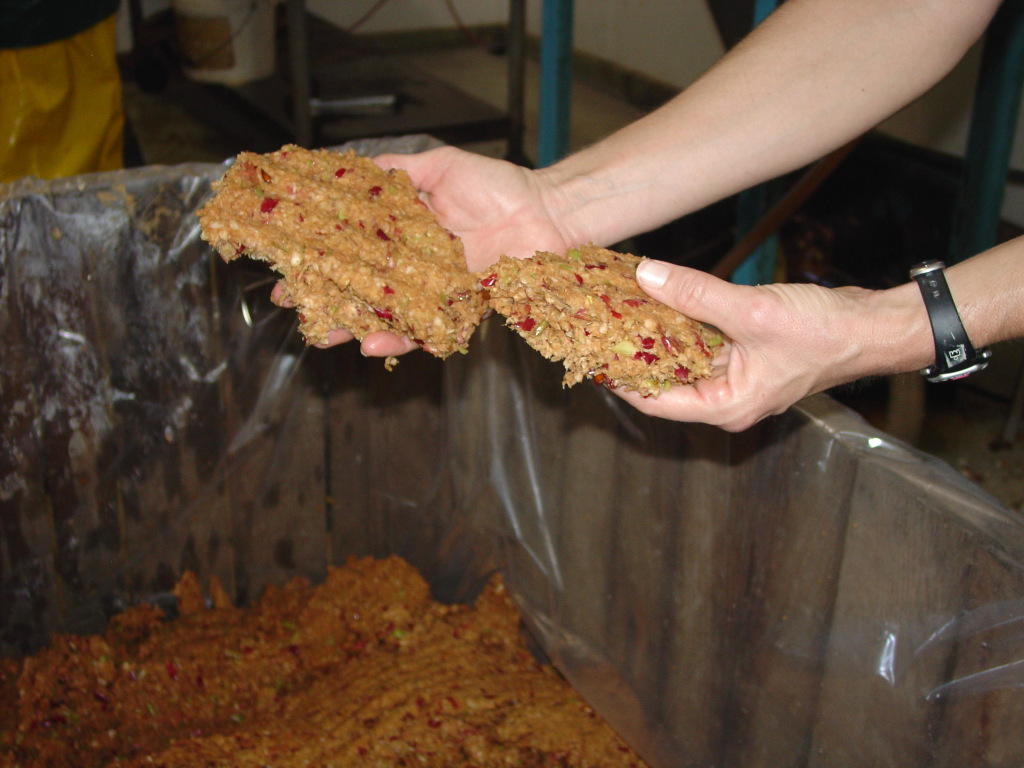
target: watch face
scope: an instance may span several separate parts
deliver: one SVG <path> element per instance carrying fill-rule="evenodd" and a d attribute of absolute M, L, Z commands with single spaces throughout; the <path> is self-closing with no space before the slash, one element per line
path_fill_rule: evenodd
<path fill-rule="evenodd" d="M 960 344 L 952 348 L 944 351 L 944 355 L 947 367 L 954 367 L 962 363 L 966 360 L 967 356 L 965 345 Z"/>

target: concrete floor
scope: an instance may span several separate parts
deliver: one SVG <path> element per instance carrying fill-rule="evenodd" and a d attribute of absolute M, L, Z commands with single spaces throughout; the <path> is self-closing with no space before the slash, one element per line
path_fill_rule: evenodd
<path fill-rule="evenodd" d="M 229 143 L 175 102 L 160 95 L 143 93 L 133 82 L 125 83 L 126 113 L 136 133 L 146 164 L 176 164 L 186 162 L 217 162 L 232 154 Z M 504 110 L 507 104 L 505 84 L 508 60 L 476 46 L 406 54 L 405 59 L 429 74 L 453 84 L 475 98 Z M 643 115 L 641 111 L 584 83 L 576 82 L 573 87 L 572 120 L 569 148 L 574 151 L 595 142 Z M 536 157 L 539 92 L 539 66 L 533 59 L 526 62 L 526 81 L 524 146 L 528 156 Z M 505 151 L 505 141 L 500 140 L 462 144 L 465 149 L 500 158 Z"/>
<path fill-rule="evenodd" d="M 215 131 L 191 116 L 176 102 L 160 94 L 144 93 L 134 82 L 124 82 L 124 96 L 125 114 L 138 143 L 143 162 L 148 165 L 174 165 L 192 162 L 209 162 L 218 163 L 234 154 L 233 145 Z"/>
<path fill-rule="evenodd" d="M 970 390 L 958 392 L 957 402 L 950 406 L 932 408 L 922 436 L 921 446 L 926 450 L 944 459 L 964 475 L 1015 510 L 1024 512 L 1024 437 L 1019 436 L 1011 445 L 993 447 L 1007 417 L 1008 405 Z"/>
<path fill-rule="evenodd" d="M 996 450 L 991 446 L 1001 432 L 1008 412 L 1007 395 L 1012 393 L 1020 352 L 1020 345 L 997 350 L 997 356 L 1009 351 L 1013 364 L 1004 364 L 984 387 L 989 394 L 958 385 L 932 385 L 958 388 L 954 391 L 940 392 L 938 398 L 930 391 L 919 445 L 947 462 L 1009 506 L 1024 511 L 1024 439 L 1020 434 L 1014 445 Z M 165 97 L 141 92 L 133 83 L 125 83 L 126 112 L 136 135 L 146 164 L 175 164 L 194 161 L 218 162 L 233 154 L 230 143 Z M 478 99 L 504 109 L 505 103 L 506 60 L 476 46 L 408 54 L 408 60 L 432 75 L 449 82 Z M 641 116 L 641 111 L 582 82 L 573 85 L 571 149 L 575 150 L 591 144 Z M 539 70 L 536 62 L 527 62 L 524 147 L 528 156 L 536 157 Z M 884 399 L 851 397 L 848 401 L 876 425 L 885 426 L 888 403 Z M 504 154 L 504 141 L 489 141 L 463 145 L 467 149 L 498 158 Z"/>
<path fill-rule="evenodd" d="M 507 67 L 506 58 L 492 55 L 478 47 L 414 53 L 406 57 L 414 64 L 437 77 L 458 85 L 462 90 L 483 101 L 503 109 L 506 105 L 505 80 Z M 643 112 L 578 80 L 573 84 L 572 118 L 570 128 L 570 150 L 575 151 L 595 142 L 642 116 Z M 529 157 L 536 157 L 540 68 L 535 61 L 528 59 L 526 65 L 526 78 L 524 146 Z M 503 142 L 488 142 L 466 145 L 467 149 L 496 156 L 503 152 Z"/>

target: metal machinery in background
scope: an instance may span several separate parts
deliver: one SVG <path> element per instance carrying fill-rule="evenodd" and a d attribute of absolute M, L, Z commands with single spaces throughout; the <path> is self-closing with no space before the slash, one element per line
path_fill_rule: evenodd
<path fill-rule="evenodd" d="M 318 114 L 365 114 L 366 102 L 357 97 L 338 99 L 327 105 L 312 96 L 311 90 L 312 74 L 310 66 L 310 40 L 305 0 L 285 0 L 294 141 L 303 146 L 312 146 L 315 136 L 315 120 Z M 481 125 L 478 130 L 488 138 L 503 127 L 508 143 L 507 155 L 518 162 L 524 158 L 522 143 L 525 45 L 525 0 L 510 0 L 507 47 L 508 63 L 507 118 L 497 120 L 502 126 Z M 384 109 L 388 107 L 387 96 L 395 98 L 396 94 L 382 94 Z M 393 131 L 378 131 L 373 135 L 387 135 Z M 408 132 L 408 126 L 403 126 L 398 132 Z"/>
<path fill-rule="evenodd" d="M 511 0 L 505 43 L 508 60 L 508 97 L 505 111 L 480 100 L 414 66 L 399 54 L 378 50 L 307 11 L 305 0 L 283 0 L 275 43 L 280 53 L 272 75 L 237 85 L 202 82 L 169 76 L 177 67 L 170 18 L 142 20 L 141 0 L 128 0 L 135 44 L 130 59 L 141 89 L 161 93 L 228 139 L 230 147 L 260 152 L 270 151 L 289 141 L 305 146 L 327 146 L 362 137 L 427 133 L 450 143 L 505 139 L 508 159 L 526 164 L 522 143 L 525 36 L 525 0 Z"/>

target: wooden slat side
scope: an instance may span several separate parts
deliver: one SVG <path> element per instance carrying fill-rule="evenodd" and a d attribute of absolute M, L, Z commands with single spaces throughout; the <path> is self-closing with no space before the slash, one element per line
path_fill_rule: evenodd
<path fill-rule="evenodd" d="M 28 300 L 24 293 L 19 257 L 21 202 L 0 205 L 0 335 L 3 339 L 3 360 L 0 366 L 0 656 L 19 655 L 35 649 L 47 640 L 50 629 L 58 626 L 57 583 L 49 524 L 43 495 L 38 426 L 41 420 L 35 387 L 38 359 L 29 343 L 25 320 Z"/>
<path fill-rule="evenodd" d="M 369 524 L 372 514 L 371 490 L 374 481 L 370 474 L 369 442 L 372 419 L 367 407 L 368 392 L 360 383 L 369 363 L 361 358 L 354 343 L 339 349 L 330 350 L 330 372 L 331 386 L 327 400 L 328 417 L 329 485 L 328 508 L 331 514 L 325 522 L 330 529 L 330 563 L 341 566 L 349 556 L 363 557 L 372 553 L 373 546 Z"/>
<path fill-rule="evenodd" d="M 562 584 L 562 592 L 558 597 L 557 619 L 585 647 L 598 648 L 606 644 L 609 624 L 614 618 L 615 606 L 609 602 L 613 586 L 609 581 L 614 571 L 616 529 L 621 525 L 618 518 L 627 513 L 620 507 L 616 492 L 618 451 L 615 414 L 598 393 L 585 382 L 570 390 L 564 417 L 564 434 L 546 437 L 564 443 L 564 453 L 561 459 L 561 504 L 549 511 L 554 545 L 556 574 L 551 574 Z M 537 539 L 534 546 L 539 548 L 544 539 Z"/>
<path fill-rule="evenodd" d="M 930 639 L 935 646 L 952 646 L 954 654 L 947 681 L 940 687 L 925 694 L 937 711 L 935 730 L 939 734 L 932 764 L 935 768 L 953 768 L 966 765 L 991 768 L 1024 764 L 1024 675 L 1022 658 L 1024 646 L 1024 575 L 1002 560 L 996 558 L 979 540 L 963 582 L 963 607 L 961 613 L 950 621 L 945 631 Z"/>
<path fill-rule="evenodd" d="M 732 437 L 712 428 L 692 427 L 688 433 L 686 460 L 682 472 L 674 478 L 672 492 L 677 502 L 669 510 L 675 516 L 674 539 L 665 543 L 672 551 L 670 562 L 674 564 L 664 575 L 668 585 L 664 614 L 669 620 L 665 653 L 670 663 L 663 676 L 664 707 L 661 714 L 665 745 L 662 752 L 680 755 L 683 765 L 717 765 L 722 745 L 732 649 L 730 639 L 735 612 L 743 596 L 747 565 L 736 557 L 744 548 L 742 535 L 734 532 L 745 524 L 737 511 L 730 486 Z"/>
<path fill-rule="evenodd" d="M 739 651 L 732 682 L 723 764 L 767 768 L 802 765 L 806 761 L 816 714 L 850 504 L 857 464 L 849 451 L 825 443 L 821 431 L 804 422 L 794 429 L 788 421 L 784 433 L 768 425 L 766 446 L 758 455 L 763 470 L 750 478 L 748 488 L 733 491 L 744 498 L 754 530 L 750 581 L 746 597 L 746 619 L 738 630 Z M 804 456 L 822 456 L 819 462 L 803 462 Z"/>
<path fill-rule="evenodd" d="M 926 654 L 915 654 L 917 647 L 955 612 L 961 603 L 961 583 L 966 574 L 973 546 L 966 533 L 933 508 L 934 502 L 910 493 L 902 479 L 881 461 L 861 460 L 855 483 L 818 708 L 808 763 L 811 767 L 845 765 L 875 765 L 924 766 L 930 763 L 936 734 L 929 728 L 933 715 L 924 693 L 942 684 L 948 674 L 952 651 L 948 646 Z"/>

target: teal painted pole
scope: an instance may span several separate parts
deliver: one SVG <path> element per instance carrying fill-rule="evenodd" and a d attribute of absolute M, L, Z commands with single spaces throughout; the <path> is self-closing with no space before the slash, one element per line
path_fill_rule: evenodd
<path fill-rule="evenodd" d="M 772 233 L 731 275 L 730 280 L 735 284 L 754 285 L 773 282 L 778 238 L 776 233 Z M 763 183 L 739 193 L 737 207 L 737 240 L 747 233 L 767 211 L 769 203 L 768 183 Z M 777 6 L 777 0 L 756 0 L 754 12 L 754 26 L 760 24 Z"/>
<path fill-rule="evenodd" d="M 542 29 L 540 59 L 540 69 L 539 132 L 537 158 L 538 167 L 544 167 L 552 164 L 568 154 L 569 144 L 574 0 L 544 0 L 542 11 Z"/>
<path fill-rule="evenodd" d="M 988 28 L 978 78 L 966 153 L 964 177 L 960 189 L 954 220 L 948 263 L 956 263 L 996 245 L 999 222 L 1024 79 L 1024 0 L 1005 0 Z"/>
<path fill-rule="evenodd" d="M 774 282 L 775 256 L 777 248 L 778 237 L 776 232 L 772 232 L 733 272 L 729 279 L 732 283 L 743 285 L 757 285 Z M 737 202 L 737 241 L 750 231 L 765 214 L 768 210 L 769 183 L 762 183 L 739 194 Z"/>

